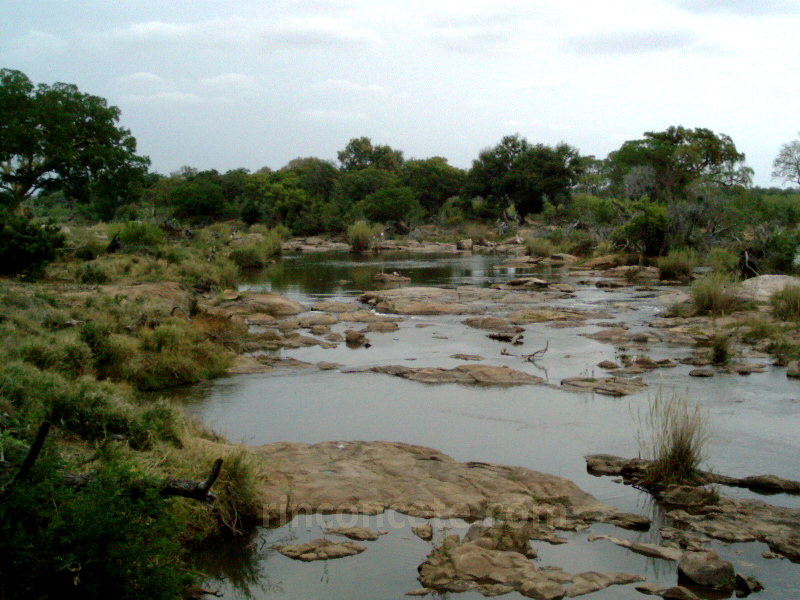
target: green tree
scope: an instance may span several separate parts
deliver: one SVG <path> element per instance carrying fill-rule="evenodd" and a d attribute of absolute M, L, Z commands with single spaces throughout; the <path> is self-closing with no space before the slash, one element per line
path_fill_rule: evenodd
<path fill-rule="evenodd" d="M 82 201 L 89 200 L 93 194 L 124 199 L 133 195 L 134 184 L 143 178 L 150 160 L 136 154 L 136 142 L 128 130 L 118 126 L 120 109 L 108 105 L 105 99 L 80 92 L 76 86 L 63 83 L 34 85 L 26 75 L 17 70 L 1 69 L 0 74 L 0 202 L 13 211 L 24 201 L 42 192 L 61 190 L 69 197 Z"/>
<path fill-rule="evenodd" d="M 473 195 L 485 198 L 493 208 L 496 215 L 511 205 L 520 216 L 541 211 L 544 200 L 559 201 L 567 197 L 571 188 L 576 184 L 583 168 L 583 163 L 576 149 L 563 142 L 553 147 L 542 144 L 532 145 L 519 135 L 505 136 L 497 146 L 482 151 L 474 162 L 469 174 L 469 190 Z"/>
<path fill-rule="evenodd" d="M 369 137 L 352 138 L 343 151 L 339 151 L 337 155 L 343 171 L 355 171 L 365 169 L 369 167 L 396 172 L 401 168 L 404 160 L 402 151 L 393 149 L 387 145 L 373 145 Z"/>
<path fill-rule="evenodd" d="M 417 200 L 430 216 L 437 215 L 446 201 L 450 198 L 459 195 L 462 191 L 466 182 L 466 175 L 465 171 L 456 167 L 449 165 L 446 158 L 440 157 L 433 157 L 425 160 L 409 160 L 403 166 L 400 173 L 400 178 L 404 186 L 412 189 Z"/>
<path fill-rule="evenodd" d="M 416 198 L 413 190 L 404 186 L 395 186 L 384 188 L 368 195 L 356 205 L 355 210 L 371 221 L 383 223 L 396 222 L 408 224 L 420 217 L 424 212 Z"/>
<path fill-rule="evenodd" d="M 727 188 L 750 185 L 753 170 L 744 165 L 745 155 L 739 152 L 730 137 L 704 128 L 689 129 L 681 126 L 673 126 L 662 132 L 647 132 L 642 139 L 627 141 L 619 149 L 608 156 L 612 166 L 612 180 L 619 191 L 623 188 L 625 177 L 635 168 L 649 167 L 653 169 L 654 179 L 653 189 L 658 200 L 669 202 L 675 199 L 685 198 L 689 187 L 698 183 L 708 183 Z"/>
<path fill-rule="evenodd" d="M 296 176 L 298 185 L 313 197 L 322 200 L 330 200 L 333 188 L 339 176 L 339 172 L 332 162 L 313 157 L 293 159 L 279 171 L 287 172 Z"/>
<path fill-rule="evenodd" d="M 773 164 L 772 176 L 783 180 L 788 183 L 796 183 L 800 186 L 800 140 L 794 140 L 783 145 Z"/>

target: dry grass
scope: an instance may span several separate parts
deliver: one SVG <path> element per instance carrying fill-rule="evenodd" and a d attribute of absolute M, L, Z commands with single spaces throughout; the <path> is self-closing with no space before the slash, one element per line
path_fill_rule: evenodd
<path fill-rule="evenodd" d="M 770 300 L 775 316 L 784 321 L 800 321 L 800 286 L 790 285 L 776 292 L 771 296 Z"/>
<path fill-rule="evenodd" d="M 637 419 L 639 426 L 637 437 L 642 457 L 652 461 L 648 469 L 646 483 L 650 485 L 665 485 L 673 483 L 691 483 L 695 481 L 699 468 L 705 457 L 705 451 L 710 438 L 710 433 L 707 415 L 698 404 L 690 402 L 686 395 L 673 393 L 668 396 L 660 388 L 655 396 L 649 399 L 647 411 L 637 413 Z"/>
<path fill-rule="evenodd" d="M 732 282 L 728 276 L 712 273 L 693 282 L 691 286 L 691 295 L 697 314 L 703 314 L 720 315 L 732 312 L 742 304 L 736 297 L 732 287 Z"/>

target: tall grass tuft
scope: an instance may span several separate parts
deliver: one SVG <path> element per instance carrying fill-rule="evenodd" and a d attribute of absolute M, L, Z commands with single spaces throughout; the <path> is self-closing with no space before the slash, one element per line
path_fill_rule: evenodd
<path fill-rule="evenodd" d="M 784 321 L 796 321 L 800 320 L 800 286 L 794 285 L 789 285 L 771 295 L 770 301 L 775 315 L 780 319 Z"/>
<path fill-rule="evenodd" d="M 685 395 L 674 393 L 667 397 L 661 388 L 656 395 L 649 399 L 647 411 L 643 414 L 640 410 L 638 415 L 639 429 L 637 433 L 637 439 L 642 457 L 651 461 L 647 471 L 645 484 L 663 486 L 670 484 L 696 483 L 698 470 L 705 457 L 705 450 L 710 438 L 710 433 L 707 415 L 698 404 L 689 402 Z"/>
<path fill-rule="evenodd" d="M 351 246 L 352 253 L 361 253 L 369 249 L 372 243 L 372 239 L 374 235 L 374 228 L 368 222 L 361 220 L 348 227 L 347 232 L 347 239 Z"/>
<path fill-rule="evenodd" d="M 660 273 L 660 278 L 667 280 L 688 280 L 691 276 L 693 270 L 697 263 L 697 256 L 695 252 L 689 249 L 680 249 L 670 251 L 667 255 L 659 258 L 657 263 Z"/>
<path fill-rule="evenodd" d="M 720 274 L 712 273 L 694 281 L 691 286 L 691 293 L 697 314 L 704 314 L 719 315 L 731 312 L 738 306 L 739 302 L 731 288 L 731 281 L 729 277 Z"/>
<path fill-rule="evenodd" d="M 537 237 L 527 237 L 525 241 L 526 254 L 533 257 L 550 257 L 555 251 L 553 243 L 548 239 Z"/>
<path fill-rule="evenodd" d="M 712 270 L 717 273 L 729 274 L 733 273 L 737 270 L 739 257 L 736 252 L 728 248 L 715 247 L 708 252 L 707 261 Z"/>

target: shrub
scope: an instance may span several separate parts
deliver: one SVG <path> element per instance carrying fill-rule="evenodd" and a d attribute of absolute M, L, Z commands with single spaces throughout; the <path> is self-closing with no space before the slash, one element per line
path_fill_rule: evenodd
<path fill-rule="evenodd" d="M 800 286 L 794 285 L 789 285 L 771 295 L 770 301 L 775 315 L 780 319 L 786 321 L 796 321 L 800 320 Z"/>
<path fill-rule="evenodd" d="M 666 207 L 644 198 L 631 205 L 632 216 L 615 233 L 615 240 L 618 245 L 627 246 L 647 256 L 658 256 L 666 250 L 667 244 L 667 232 L 669 225 Z"/>
<path fill-rule="evenodd" d="M 583 257 L 591 256 L 598 243 L 590 232 L 583 230 L 574 230 L 569 235 L 566 243 L 568 253 L 576 256 Z"/>
<path fill-rule="evenodd" d="M 101 265 L 94 261 L 81 264 L 77 269 L 77 278 L 81 283 L 90 284 L 101 284 L 106 283 L 109 279 L 108 275 Z"/>
<path fill-rule="evenodd" d="M 716 333 L 709 337 L 709 340 L 712 352 L 711 357 L 712 364 L 717 365 L 723 365 L 728 363 L 732 357 L 731 342 L 731 336 L 726 334 Z"/>
<path fill-rule="evenodd" d="M 694 251 L 687 249 L 671 250 L 666 256 L 659 257 L 657 264 L 660 272 L 660 278 L 667 280 L 686 280 L 690 278 L 693 270 L 697 263 L 697 256 Z"/>
<path fill-rule="evenodd" d="M 554 252 L 554 247 L 551 241 L 544 238 L 536 237 L 530 237 L 525 239 L 526 254 L 535 257 L 550 257 Z"/>
<path fill-rule="evenodd" d="M 347 233 L 347 239 L 351 246 L 353 253 L 360 253 L 369 249 L 372 243 L 372 239 L 374 235 L 374 227 L 365 221 L 359 221 L 348 227 Z"/>
<path fill-rule="evenodd" d="M 280 256 L 282 252 L 282 242 L 279 232 L 272 231 L 265 234 L 258 240 L 236 248 L 230 252 L 229 257 L 240 269 L 260 269 L 266 266 L 269 259 Z"/>
<path fill-rule="evenodd" d="M 736 308 L 739 303 L 733 292 L 730 288 L 731 282 L 728 277 L 712 273 L 694 281 L 691 286 L 691 295 L 697 314 L 705 314 L 720 315 L 730 312 Z"/>
<path fill-rule="evenodd" d="M 118 226 L 112 227 L 109 233 L 111 237 L 116 237 L 121 243 L 131 246 L 141 246 L 149 248 L 153 248 L 161 244 L 164 238 L 164 232 L 158 227 L 152 224 L 139 221 L 130 221 Z"/>
<path fill-rule="evenodd" d="M 708 263 L 714 272 L 718 273 L 729 274 L 734 273 L 737 269 L 739 257 L 736 252 L 728 248 L 714 247 L 708 253 Z"/>
<path fill-rule="evenodd" d="M 0 209 L 0 275 L 13 275 L 22 274 L 28 276 L 38 276 L 42 271 L 44 266 L 55 259 L 58 250 L 64 246 L 65 237 L 54 224 L 37 225 L 21 215 L 9 215 Z"/>
<path fill-rule="evenodd" d="M 79 489 L 67 488 L 61 482 L 58 460 L 46 451 L 39 459 L 30 478 L 16 486 L 11 494 L 0 503 L 0 554 L 6 558 L 0 565 L 0 578 L 3 582 L 3 596 L 9 598 L 115 598 L 130 600 L 144 597 L 162 600 L 180 598 L 191 578 L 183 563 L 183 553 L 179 543 L 182 529 L 156 488 L 136 486 L 134 472 L 117 464 L 104 467 L 93 483 Z"/>
<path fill-rule="evenodd" d="M 665 486 L 672 483 L 694 483 L 698 470 L 705 457 L 704 453 L 710 437 L 707 417 L 699 405 L 690 403 L 684 395 L 673 394 L 668 398 L 664 396 L 663 390 L 659 389 L 655 396 L 649 399 L 647 413 L 638 415 L 639 427 L 637 434 L 641 454 L 653 462 L 647 467 L 646 480 L 647 485 Z"/>

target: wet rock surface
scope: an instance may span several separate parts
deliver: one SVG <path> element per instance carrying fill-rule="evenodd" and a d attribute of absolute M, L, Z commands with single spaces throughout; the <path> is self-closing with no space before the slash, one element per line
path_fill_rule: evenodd
<path fill-rule="evenodd" d="M 335 541 L 323 539 L 317 539 L 306 543 L 293 545 L 286 545 L 275 547 L 282 554 L 290 558 L 306 562 L 341 558 L 358 554 L 367 548 L 354 542 L 342 541 Z"/>
<path fill-rule="evenodd" d="M 512 385 L 523 385 L 540 384 L 544 382 L 543 378 L 503 366 L 496 366 L 481 364 L 465 364 L 452 369 L 425 367 L 415 368 L 396 365 L 374 367 L 369 370 L 424 383 L 454 383 L 507 386 Z"/>
<path fill-rule="evenodd" d="M 642 379 L 627 379 L 620 377 L 605 377 L 601 378 L 589 377 L 572 377 L 561 380 L 561 386 L 570 391 L 587 392 L 591 392 L 603 395 L 619 397 L 637 393 L 647 388 L 647 386 Z"/>
<path fill-rule="evenodd" d="M 434 449 L 406 444 L 385 442 L 327 442 L 319 444 L 275 443 L 254 448 L 252 452 L 270 465 L 278 465 L 268 480 L 258 483 L 267 515 L 276 520 L 301 512 L 378 514 L 387 509 L 422 518 L 450 518 L 481 519 L 490 516 L 518 521 L 534 520 L 551 532 L 561 528 L 569 529 L 595 522 L 615 523 L 630 528 L 647 527 L 648 519 L 622 512 L 584 492 L 569 480 L 523 468 L 485 463 L 459 462 Z M 287 497 L 286 489 L 292 489 L 292 495 Z"/>

